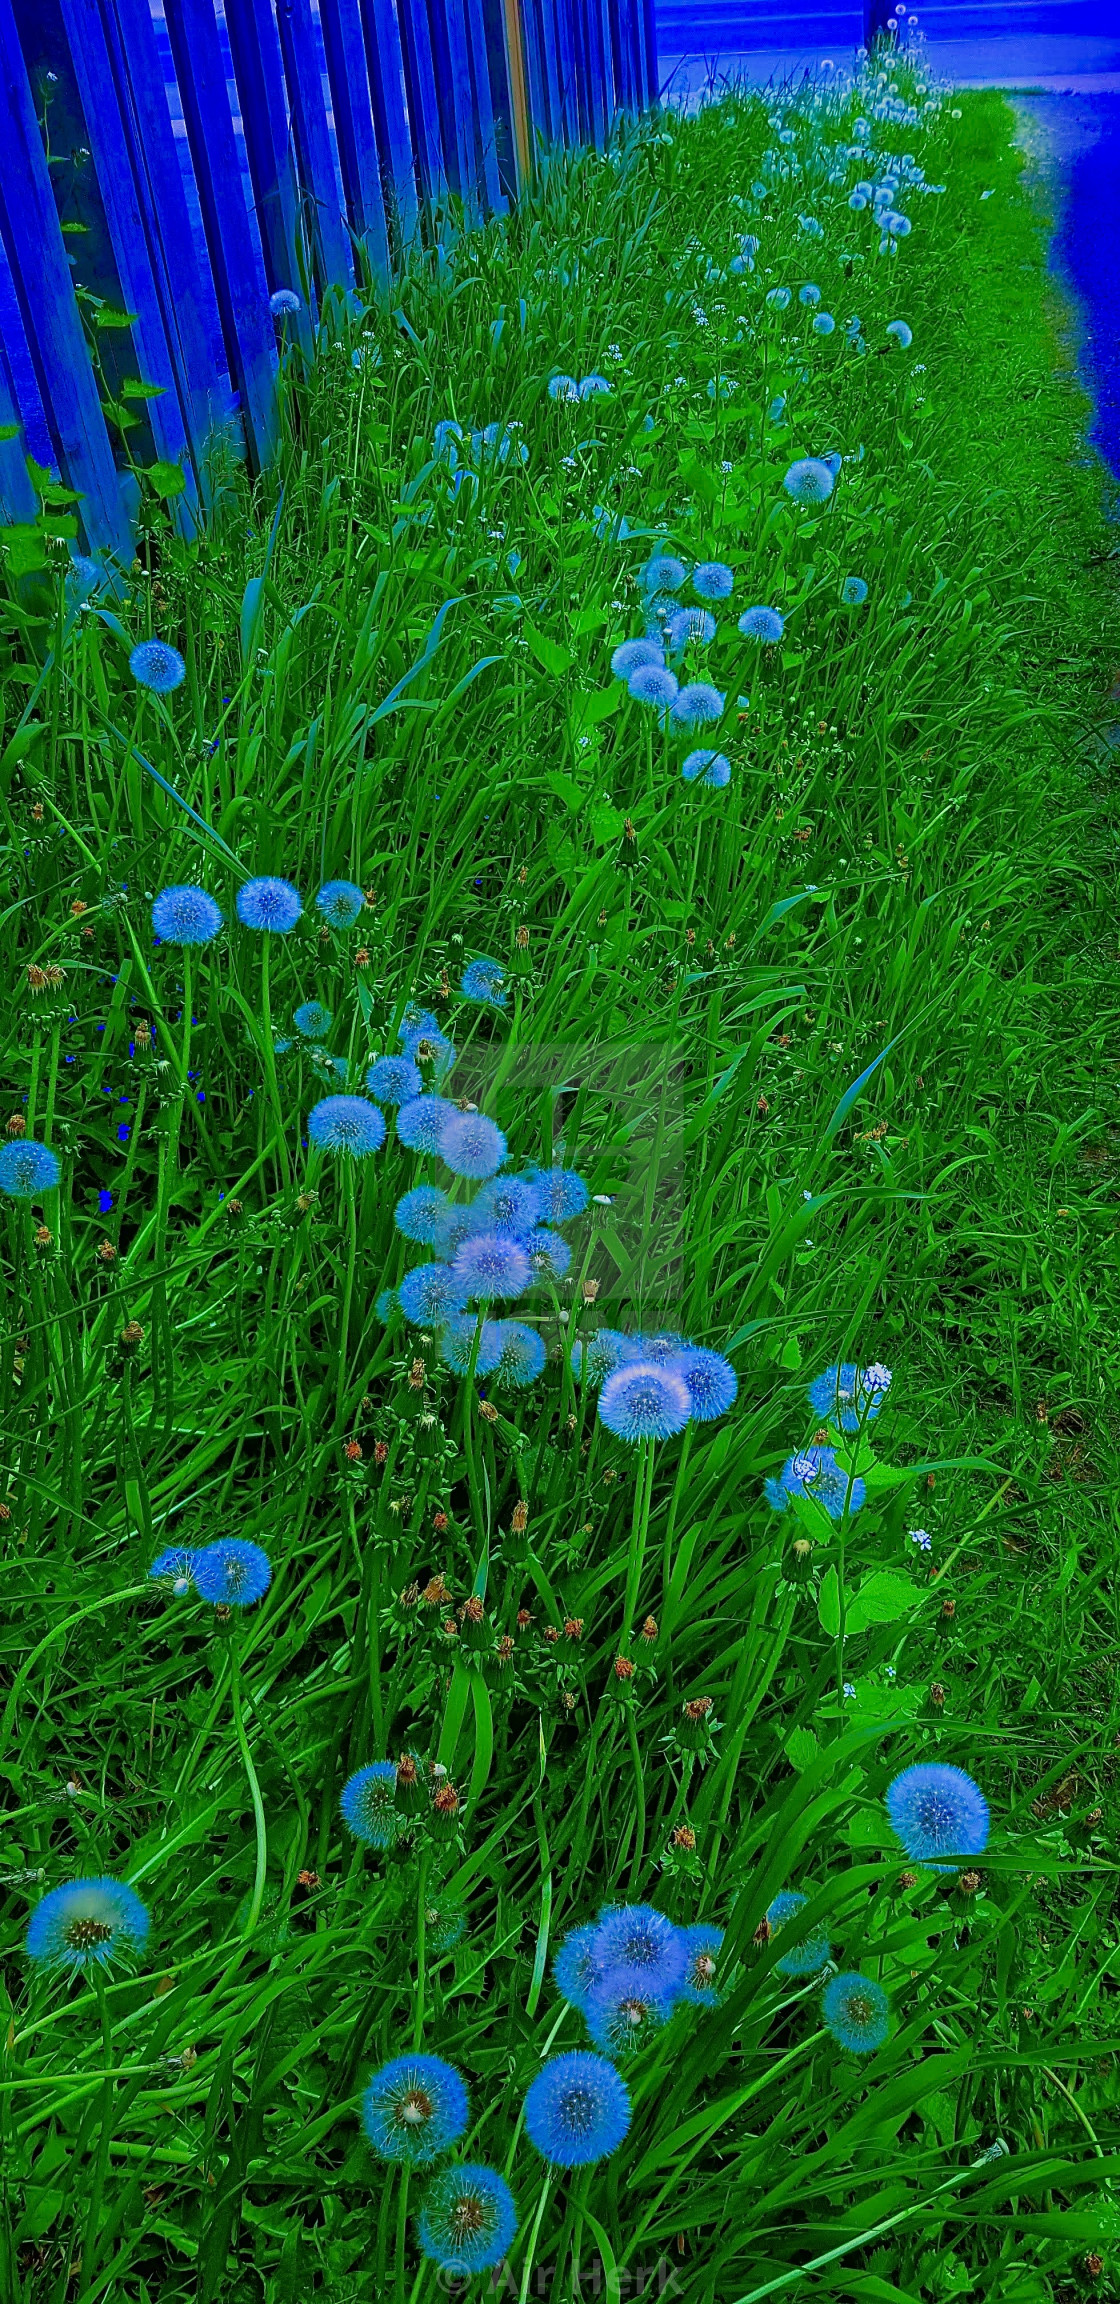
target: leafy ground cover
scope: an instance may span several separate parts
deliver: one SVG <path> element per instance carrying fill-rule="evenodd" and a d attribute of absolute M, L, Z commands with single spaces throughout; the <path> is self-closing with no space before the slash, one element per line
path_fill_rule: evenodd
<path fill-rule="evenodd" d="M 521 211 L 418 261 L 390 305 L 325 315 L 314 365 L 287 352 L 283 471 L 255 492 L 223 467 L 204 534 L 179 541 L 154 495 L 125 595 L 52 557 L 65 506 L 8 549 L 4 674 L 8 1079 L 4 1255 L 4 2134 L 6 2292 L 19 2300 L 428 2298 L 456 2284 L 437 2264 L 447 2171 L 480 2163 L 510 2185 L 474 2191 L 505 2253 L 477 2288 L 531 2296 L 1064 2300 L 1107 2291 L 1116 2257 L 1115 1968 L 1115 810 L 1108 729 L 1116 566 L 1043 246 L 1002 99 L 904 85 L 887 62 L 779 105 L 733 92 L 689 121 L 659 116 L 599 154 L 549 157 Z M 394 1219 L 417 1185 L 467 1199 L 470 1161 L 402 1143 L 383 1057 L 406 1055 L 432 1090 L 502 1130 L 511 1174 L 558 1166 L 586 1180 L 515 1315 L 530 1338 L 492 1369 L 486 1327 L 426 1324 L 402 1280 L 431 1253 Z M 648 1904 L 715 1962 L 637 2026 L 596 2161 L 556 2166 L 557 2112 L 532 2085 L 589 2040 L 568 1934 L 603 1909 Z M 595 1333 L 684 1335 L 733 1364 L 738 1396 L 680 1432 L 671 1371 L 654 1408 L 670 1436 L 632 1442 L 597 1414 Z M 992 1812 L 964 1868 L 908 1859 L 885 1801 L 902 1770 L 963 1768 Z M 446 2156 L 411 2168 L 382 2156 L 386 2063 L 436 2056 L 416 2118 Z M 140 1907 L 108 1889 L 52 1966 L 43 1897 L 80 1877 L 126 1882 Z M 650 630 L 678 685 L 668 717 L 611 674 L 612 652 Z M 850 1434 L 824 1370 L 877 1369 Z M 820 1446 L 837 1451 L 839 1488 L 787 1468 Z M 154 898 L 197 887 L 192 944 Z M 362 1096 L 356 1157 L 322 1105 Z"/>

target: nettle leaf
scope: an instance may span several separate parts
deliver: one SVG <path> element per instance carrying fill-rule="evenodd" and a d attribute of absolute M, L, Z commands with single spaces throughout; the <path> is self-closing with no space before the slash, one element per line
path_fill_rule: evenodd
<path fill-rule="evenodd" d="M 186 481 L 182 467 L 177 463 L 160 460 L 145 469 L 144 476 L 157 495 L 165 499 L 177 497 L 185 491 Z"/>
<path fill-rule="evenodd" d="M 876 1571 L 860 1585 L 854 1604 L 864 1623 L 889 1623 L 908 1613 L 920 1601 L 922 1594 L 908 1579 L 888 1571 Z"/>
<path fill-rule="evenodd" d="M 129 329 L 138 321 L 139 314 L 122 311 L 105 303 L 92 313 L 93 325 L 100 330 Z"/>
<path fill-rule="evenodd" d="M 135 378 L 124 378 L 120 388 L 120 397 L 124 400 L 147 400 L 162 396 L 166 393 L 167 387 L 161 386 Z"/>

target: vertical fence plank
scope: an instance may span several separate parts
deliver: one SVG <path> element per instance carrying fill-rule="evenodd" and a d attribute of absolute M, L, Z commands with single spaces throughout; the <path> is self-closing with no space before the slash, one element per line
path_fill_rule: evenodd
<path fill-rule="evenodd" d="M 83 334 L 52 187 L 10 0 L 0 0 L 0 130 L 4 163 L 0 167 L 0 227 L 53 450 L 66 484 L 81 492 L 79 518 L 90 547 L 109 549 L 128 562 L 133 557 L 128 524 L 88 347 Z"/>
<path fill-rule="evenodd" d="M 269 292 L 284 288 L 298 289 L 303 285 L 299 185 L 292 154 L 280 43 L 269 0 L 225 0 L 225 15 Z M 297 330 L 304 342 L 310 345 L 310 326 L 304 313 Z"/>
<path fill-rule="evenodd" d="M 412 135 L 424 196 L 431 205 L 443 201 L 447 191 L 447 175 L 442 144 L 430 32 L 424 0 L 398 0 L 398 14 Z"/>
<path fill-rule="evenodd" d="M 516 190 L 521 191 L 529 180 L 532 153 L 525 46 L 520 0 L 501 0 L 500 21 L 493 29 L 494 44 L 500 41 L 504 58 L 506 95 Z M 490 0 L 489 14 L 497 14 L 497 0 Z"/>
<path fill-rule="evenodd" d="M 293 126 L 320 291 L 332 284 L 350 286 L 353 279 L 352 253 L 341 212 L 314 25 L 309 0 L 280 0 L 278 23 Z"/>
<path fill-rule="evenodd" d="M 637 0 L 639 23 L 639 38 L 641 105 L 643 110 L 657 103 L 659 92 L 656 28 L 654 0 Z"/>
<path fill-rule="evenodd" d="M 37 500 L 27 471 L 20 410 L 14 380 L 5 345 L 0 336 L 0 434 L 7 433 L 10 427 L 18 427 L 14 436 L 0 438 L 0 521 L 6 524 L 32 522 L 38 510 Z"/>
<path fill-rule="evenodd" d="M 470 222 L 478 221 L 479 209 L 477 194 L 478 172 L 476 161 L 474 105 L 466 22 L 461 0 L 430 0 L 429 21 L 442 142 L 451 187 L 463 200 Z"/>
<path fill-rule="evenodd" d="M 393 0 L 358 0 L 363 33 L 376 138 L 391 221 L 403 245 L 412 244 L 419 228 L 415 151 L 406 107 L 404 60 Z"/>
<path fill-rule="evenodd" d="M 257 465 L 267 464 L 275 446 L 277 417 L 275 334 L 265 292 L 265 283 L 244 197 L 225 74 L 212 0 L 166 0 L 166 16 L 227 356 L 238 393 L 249 452 Z"/>
<path fill-rule="evenodd" d="M 387 282 L 390 268 L 388 235 L 374 126 L 371 91 L 368 85 L 361 18 L 356 0 L 319 0 L 319 10 L 331 90 L 334 124 L 350 225 L 363 243 L 371 269 L 380 281 Z"/>
<path fill-rule="evenodd" d="M 161 387 L 160 396 L 143 404 L 158 457 L 183 466 L 187 485 L 181 504 L 193 508 L 199 500 L 187 411 L 180 405 L 178 377 L 146 231 L 146 223 L 103 23 L 96 0 L 60 0 L 61 12 L 117 273 L 127 309 L 135 315 L 130 332 L 141 380 Z"/>
<path fill-rule="evenodd" d="M 504 112 L 508 121 L 508 95 L 504 51 L 500 43 L 492 47 L 483 0 L 464 0 L 477 135 L 476 139 L 480 172 L 480 191 L 485 211 L 502 214 L 506 207 L 499 150 L 499 115 Z"/>

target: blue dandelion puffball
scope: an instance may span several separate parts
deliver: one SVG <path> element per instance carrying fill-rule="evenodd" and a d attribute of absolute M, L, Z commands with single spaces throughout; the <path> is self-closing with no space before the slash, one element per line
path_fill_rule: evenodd
<path fill-rule="evenodd" d="M 469 2109 L 466 2087 L 457 2069 L 436 2055 L 416 2054 L 393 2059 L 375 2073 L 363 2096 L 361 2117 L 364 2133 L 375 2154 L 383 2160 L 417 2166 L 432 2162 L 461 2138 L 468 2123 Z"/>
<path fill-rule="evenodd" d="M 460 988 L 465 998 L 477 1003 L 503 1009 L 509 1004 L 505 988 L 507 972 L 500 962 L 486 957 L 479 957 L 469 963 L 462 976 Z"/>
<path fill-rule="evenodd" d="M 925 1862 L 935 1859 L 976 1857 L 987 1847 L 991 1820 L 987 1802 L 973 1779 L 956 1766 L 940 1763 L 919 1763 L 901 1772 L 889 1785 L 885 1798 L 889 1820 L 907 1855 L 913 1860 Z"/>
<path fill-rule="evenodd" d="M 444 2274 L 466 2277 L 500 2264 L 517 2233 L 517 2212 L 513 2194 L 504 2178 L 490 2167 L 472 2162 L 444 2168 L 434 2179 L 427 2192 L 417 2222 L 417 2233 L 422 2253 L 437 2264 Z"/>
<path fill-rule="evenodd" d="M 191 1549 L 171 1548 L 161 1552 L 148 1570 L 149 1579 L 169 1584 L 174 1594 L 181 1597 L 193 1588 L 197 1552 Z"/>
<path fill-rule="evenodd" d="M 463 1288 L 447 1263 L 440 1261 L 418 1265 L 402 1279 L 397 1294 L 400 1307 L 407 1319 L 417 1326 L 437 1327 L 463 1312 L 466 1300 Z"/>
<path fill-rule="evenodd" d="M 541 1210 L 540 1192 L 531 1177 L 499 1176 L 482 1186 L 471 1204 L 471 1213 L 477 1220 L 477 1230 L 512 1234 L 523 1240 L 538 1221 Z"/>
<path fill-rule="evenodd" d="M 641 668 L 653 666 L 664 669 L 664 651 L 655 641 L 644 639 L 632 639 L 621 644 L 613 651 L 610 662 L 612 675 L 619 680 L 628 681 L 634 672 Z"/>
<path fill-rule="evenodd" d="M 663 1367 L 673 1360 L 682 1352 L 690 1348 L 690 1339 L 669 1330 L 636 1336 L 632 1341 L 634 1358 L 658 1367 Z"/>
<path fill-rule="evenodd" d="M 223 916 L 214 898 L 199 888 L 189 885 L 175 885 L 162 890 L 152 904 L 152 929 L 163 943 L 182 946 L 201 946 L 211 941 L 223 925 Z"/>
<path fill-rule="evenodd" d="M 186 677 L 186 667 L 183 657 L 171 646 L 157 639 L 153 639 L 137 644 L 129 656 L 129 668 L 136 683 L 160 695 L 169 694 L 180 686 Z"/>
<path fill-rule="evenodd" d="M 25 1942 L 26 1955 L 40 1967 L 86 1971 L 107 1966 L 122 1956 L 134 1956 L 142 1950 L 151 1927 L 148 1910 L 131 1887 L 110 1877 L 98 1876 L 71 1881 L 46 1893 L 32 1913 Z"/>
<path fill-rule="evenodd" d="M 581 380 L 579 387 L 579 395 L 582 402 L 598 396 L 610 396 L 612 389 L 608 380 L 597 372 L 593 372 Z"/>
<path fill-rule="evenodd" d="M 635 1361 L 640 1357 L 634 1339 L 619 1331 L 603 1329 L 585 1341 L 577 1341 L 572 1348 L 572 1370 L 577 1379 L 584 1377 L 591 1387 L 599 1387 L 626 1363 Z"/>
<path fill-rule="evenodd" d="M 791 292 L 788 287 L 778 286 L 768 291 L 765 300 L 768 307 L 778 311 L 783 311 L 787 309 L 791 301 Z"/>
<path fill-rule="evenodd" d="M 854 1363 L 833 1364 L 809 1385 L 806 1395 L 817 1416 L 826 1417 L 846 1431 L 855 1432 L 881 1412 L 892 1380 L 892 1372 L 881 1364 L 874 1364 L 865 1369 Z"/>
<path fill-rule="evenodd" d="M 304 1038 L 315 1040 L 323 1039 L 329 1031 L 333 1020 L 331 1011 L 316 999 L 299 1004 L 293 1013 L 293 1021 L 297 1030 Z"/>
<path fill-rule="evenodd" d="M 319 1151 L 364 1158 L 376 1152 L 385 1141 L 386 1123 L 379 1108 L 362 1096 L 336 1095 L 322 1099 L 313 1106 L 308 1116 L 307 1126 L 310 1143 Z"/>
<path fill-rule="evenodd" d="M 528 1172 L 539 1201 L 539 1213 L 551 1224 L 564 1223 L 582 1214 L 588 1208 L 590 1196 L 586 1182 L 575 1170 L 558 1167 L 547 1169 L 535 1167 Z"/>
<path fill-rule="evenodd" d="M 691 1414 L 690 1398 L 684 1379 L 669 1369 L 642 1362 L 626 1363 L 605 1379 L 599 1398 L 598 1416 L 607 1429 L 631 1445 L 646 1440 L 664 1440 L 684 1430 Z"/>
<path fill-rule="evenodd" d="M 423 1094 L 423 1080 L 421 1072 L 411 1057 L 385 1055 L 376 1059 L 366 1071 L 366 1085 L 374 1097 L 391 1107 L 405 1104 Z"/>
<path fill-rule="evenodd" d="M 667 639 L 672 650 L 677 653 L 683 652 L 689 644 L 708 646 L 715 639 L 718 629 L 716 620 L 707 609 L 694 606 L 681 606 L 667 620 Z"/>
<path fill-rule="evenodd" d="M 530 2085 L 525 2100 L 525 2129 L 531 2143 L 548 2162 L 560 2167 L 586 2166 L 612 2154 L 624 2139 L 630 2126 L 631 2106 L 629 2092 L 620 2074 L 605 2057 L 585 2051 L 575 2051 L 550 2059 Z"/>
<path fill-rule="evenodd" d="M 271 1564 L 265 1551 L 254 1542 L 237 1539 L 222 1539 L 201 1549 L 195 1557 L 194 1580 L 199 1597 L 210 1603 L 230 1607 L 247 1607 L 253 1605 L 263 1597 L 271 1581 Z"/>
<path fill-rule="evenodd" d="M 405 1021 L 398 1033 L 404 1055 L 417 1064 L 431 1061 L 435 1067 L 435 1077 L 442 1083 L 450 1072 L 456 1056 L 455 1044 L 440 1030 L 437 1020 L 424 1012 L 420 1012 L 419 1021 Z"/>
<path fill-rule="evenodd" d="M 364 892 L 354 884 L 343 880 L 332 880 L 322 885 L 315 898 L 316 907 L 329 923 L 338 928 L 351 928 L 360 916 L 365 904 Z"/>
<path fill-rule="evenodd" d="M 681 775 L 685 782 L 698 782 L 710 788 L 723 789 L 729 784 L 731 776 L 731 764 L 727 756 L 717 751 L 708 749 L 699 749 L 688 753 L 682 763 Z"/>
<path fill-rule="evenodd" d="M 238 892 L 236 900 L 237 915 L 243 924 L 252 929 L 270 933 L 287 934 L 295 927 L 302 913 L 302 899 L 294 886 L 284 879 L 273 877 L 257 877 L 246 882 Z"/>
<path fill-rule="evenodd" d="M 563 374 L 555 374 L 549 378 L 547 388 L 550 399 L 571 402 L 579 401 L 580 396 L 580 387 L 576 378 Z"/>
<path fill-rule="evenodd" d="M 527 1236 L 525 1244 L 534 1272 L 538 1278 L 557 1280 L 563 1278 L 571 1265 L 572 1250 L 560 1234 L 542 1226 L 535 1229 Z"/>
<path fill-rule="evenodd" d="M 725 1414 L 733 1404 L 737 1395 L 737 1376 L 732 1364 L 722 1354 L 706 1348 L 692 1346 L 667 1363 L 672 1372 L 682 1377 L 688 1391 L 692 1419 L 701 1422 L 713 1421 Z"/>
<path fill-rule="evenodd" d="M 274 317 L 282 317 L 297 314 L 302 308 L 302 300 L 299 294 L 290 288 L 283 287 L 275 290 L 269 298 L 269 310 Z"/>
<path fill-rule="evenodd" d="M 779 612 L 765 605 L 757 605 L 745 611 L 738 621 L 738 630 L 743 636 L 772 646 L 782 639 L 786 622 Z"/>
<path fill-rule="evenodd" d="M 547 1357 L 545 1343 L 537 1331 L 518 1321 L 502 1321 L 501 1326 L 501 1354 L 495 1370 L 497 1382 L 515 1387 L 524 1387 L 534 1382 L 544 1369 Z"/>
<path fill-rule="evenodd" d="M 913 339 L 912 332 L 908 324 L 900 320 L 895 320 L 887 325 L 886 335 L 897 343 L 902 350 L 910 349 Z"/>
<path fill-rule="evenodd" d="M 399 1141 L 409 1149 L 424 1153 L 435 1153 L 441 1151 L 444 1135 L 449 1125 L 461 1117 L 455 1104 L 437 1095 L 424 1094 L 399 1107 L 396 1120 L 396 1131 Z"/>
<path fill-rule="evenodd" d="M 600 1917 L 594 1950 L 605 1975 L 660 1993 L 678 1995 L 683 1985 L 687 1959 L 684 1932 L 652 1905 L 636 1905 L 609 1909 Z"/>
<path fill-rule="evenodd" d="M 13 1199 L 34 1200 L 58 1185 L 61 1173 L 60 1164 L 53 1151 L 33 1138 L 12 1139 L 0 1146 L 0 1190 Z"/>
<path fill-rule="evenodd" d="M 397 1204 L 394 1214 L 395 1227 L 407 1238 L 417 1243 L 434 1247 L 441 1245 L 443 1229 L 452 1210 L 452 1204 L 443 1190 L 437 1186 L 420 1185 L 407 1192 Z"/>
<path fill-rule="evenodd" d="M 494 1122 L 481 1113 L 461 1113 L 455 1109 L 453 1118 L 445 1125 L 439 1144 L 440 1155 L 453 1173 L 474 1180 L 484 1180 L 495 1174 L 507 1156 L 506 1138 Z"/>
<path fill-rule="evenodd" d="M 686 1946 L 686 1965 L 681 1997 L 687 2004 L 713 2008 L 719 2004 L 720 1995 L 716 1983 L 719 1960 L 724 1940 L 724 1931 L 705 1922 L 686 1927 L 681 1932 Z"/>
<path fill-rule="evenodd" d="M 799 291 L 799 301 L 804 306 L 812 308 L 820 304 L 821 298 L 821 289 L 814 283 L 804 283 Z"/>
<path fill-rule="evenodd" d="M 693 589 L 699 597 L 706 600 L 721 601 L 729 598 L 734 588 L 734 572 L 730 567 L 717 561 L 699 563 L 694 569 L 691 580 Z"/>
<path fill-rule="evenodd" d="M 827 1446 L 811 1445 L 789 1459 L 776 1480 L 766 1480 L 765 1487 L 766 1498 L 776 1510 L 785 1512 L 793 1495 L 813 1499 L 833 1521 L 841 1519 L 846 1508 L 851 1515 L 862 1508 L 866 1495 L 866 1485 L 862 1478 L 852 1477 L 838 1466 L 835 1450 Z"/>
<path fill-rule="evenodd" d="M 833 492 L 834 476 L 828 463 L 824 459 L 811 457 L 797 460 L 790 466 L 784 477 L 783 486 L 794 501 L 800 505 L 814 506 L 825 503 Z"/>
<path fill-rule="evenodd" d="M 864 580 L 856 576 L 849 576 L 842 581 L 841 596 L 845 604 L 853 606 L 862 606 L 868 598 L 868 585 Z"/>
<path fill-rule="evenodd" d="M 834 318 L 830 313 L 823 311 L 814 315 L 812 323 L 812 329 L 815 334 L 821 337 L 828 337 L 835 332 L 836 323 Z"/>
<path fill-rule="evenodd" d="M 597 1923 L 589 1923 L 567 1932 L 553 1959 L 553 1978 L 562 1997 L 579 2010 L 584 2011 L 590 1990 L 604 1980 L 605 1970 L 595 1948 L 599 1931 Z"/>
<path fill-rule="evenodd" d="M 366 1845 L 383 1850 L 394 1844 L 401 1830 L 401 1818 L 395 1804 L 397 1772 L 394 1762 L 378 1761 L 356 1771 L 345 1783 L 340 1798 L 340 1808 L 343 1819 L 354 1838 Z"/>
<path fill-rule="evenodd" d="M 835 2039 L 849 2051 L 862 2055 L 872 2054 L 886 2040 L 889 2030 L 889 2001 L 883 1987 L 876 1981 L 853 1972 L 837 1975 L 829 1980 L 822 1997 L 822 2011 L 825 2023 Z"/>
<path fill-rule="evenodd" d="M 588 2031 L 594 2045 L 608 2055 L 626 2058 L 636 2053 L 652 2035 L 661 2029 L 674 2011 L 674 1995 L 647 1987 L 637 1988 L 630 1979 L 608 1974 L 603 1980 L 593 1985 L 588 1992 L 584 2013 Z"/>
<path fill-rule="evenodd" d="M 443 1361 L 456 1375 L 467 1376 L 473 1363 L 476 1378 L 495 1374 L 502 1357 L 504 1323 L 483 1319 L 480 1327 L 477 1316 L 457 1314 L 450 1316 L 439 1332 L 439 1351 Z"/>
<path fill-rule="evenodd" d="M 834 483 L 842 467 L 843 459 L 839 452 L 833 451 L 827 453 L 820 460 L 830 474 Z"/>
<path fill-rule="evenodd" d="M 490 1301 L 496 1298 L 516 1298 L 531 1285 L 532 1267 L 525 1247 L 508 1233 L 484 1232 L 468 1237 L 457 1250 L 452 1263 L 453 1276 L 462 1289 L 464 1301 Z"/>
<path fill-rule="evenodd" d="M 779 1893 L 770 1904 L 765 1916 L 774 1937 L 781 1936 L 785 1948 L 774 1964 L 778 1972 L 789 1977 L 818 1975 L 830 1959 L 830 1945 L 826 1929 L 820 1925 L 807 1933 L 799 1933 L 795 1926 L 798 1916 L 807 1906 L 809 1899 L 804 1893 L 788 1890 Z"/>
<path fill-rule="evenodd" d="M 725 697 L 707 682 L 691 682 L 681 687 L 671 704 L 670 715 L 673 725 L 678 728 L 692 728 L 717 721 L 723 716 Z"/>
<path fill-rule="evenodd" d="M 630 676 L 627 684 L 629 695 L 639 703 L 656 707 L 670 706 L 677 696 L 679 684 L 675 674 L 662 664 L 639 665 Z"/>
<path fill-rule="evenodd" d="M 683 562 L 671 555 L 663 554 L 653 556 L 639 573 L 639 582 L 646 593 L 666 592 L 674 593 L 680 590 L 686 580 L 687 570 Z"/>

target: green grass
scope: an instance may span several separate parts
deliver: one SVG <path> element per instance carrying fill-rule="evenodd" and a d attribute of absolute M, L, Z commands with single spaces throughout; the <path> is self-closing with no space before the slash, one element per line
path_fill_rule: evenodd
<path fill-rule="evenodd" d="M 376 2064 L 421 2040 L 468 2078 L 471 2154 L 509 2172 L 522 2220 L 501 2293 L 624 2297 L 673 2276 L 689 2299 L 1069 2300 L 1091 2291 L 1089 2251 L 1116 2265 L 1116 1758 L 1115 795 L 1107 741 L 1116 568 L 1036 206 L 999 96 L 967 95 L 881 137 L 943 183 L 892 260 L 845 195 L 783 183 L 752 193 L 772 133 L 760 100 L 733 95 L 690 122 L 652 121 L 609 154 L 550 157 L 520 211 L 417 268 L 391 304 L 325 320 L 316 365 L 287 371 L 282 488 L 221 466 L 205 534 L 185 546 L 155 505 L 125 597 L 66 616 L 56 573 L 13 547 L 4 622 L 5 985 L 10 1106 L 62 1159 L 63 1188 L 37 1208 L 6 1203 L 2 1423 L 6 1505 L 4 2293 L 24 2304 L 434 2297 L 400 2193 L 361 2140 L 358 2098 Z M 374 1300 L 405 1268 L 392 1207 L 420 1170 L 393 1138 L 357 1178 L 305 1150 L 306 1112 L 337 1080 L 311 1050 L 272 1053 L 307 997 L 324 1000 L 354 1087 L 412 999 L 435 1006 L 464 1053 L 454 1082 L 498 1119 L 518 1160 L 564 1155 L 606 1197 L 571 1236 L 608 1322 L 678 1328 L 731 1354 L 740 1392 L 730 1416 L 636 1463 L 566 1374 L 580 1292 L 535 1299 L 554 1354 L 541 1381 L 488 1417 L 423 1335 L 381 1325 Z M 520 2130 L 522 2096 L 546 2052 L 584 2044 L 550 1977 L 557 1939 L 602 1904 L 638 1896 L 727 1930 L 721 2009 L 680 2013 L 634 2068 L 630 2136 L 588 2176 L 551 2182 Z M 608 677 L 609 648 L 641 628 L 636 576 L 654 532 L 737 571 L 711 674 L 728 696 L 726 792 L 684 786 L 680 753 Z M 771 1514 L 761 1484 L 815 1429 L 805 1382 L 844 1355 L 895 1369 L 876 1442 L 906 1477 L 836 1531 Z M 20 1947 L 42 1889 L 102 1870 L 132 1881 L 153 1913 L 147 1953 L 103 1992 L 32 1974 Z M 919 1755 L 964 1765 L 994 1809 L 979 1890 L 902 1866 L 881 1806 L 889 1778 Z M 890 1991 L 892 2035 L 870 2063 L 845 2056 L 821 2026 L 818 1987 L 781 1978 L 757 1925 L 784 1886 L 805 1888 L 842 1968 L 861 1965 Z M 445 1764 L 461 1796 L 458 1837 L 356 1854 L 337 1812 L 349 1771 L 406 1748 Z M 229 1624 L 145 1581 L 156 1551 L 226 1533 L 263 1542 L 275 1566 L 268 1598 Z M 230 923 L 185 982 L 177 954 L 151 944 L 151 895 L 200 878 Z M 453 499 L 432 430 L 516 422 L 529 453 Z M 303 889 L 303 922 L 268 952 L 233 916 L 240 880 L 275 870 Z M 766 310 L 764 288 L 809 277 L 839 321 L 861 314 L 868 355 Z M 133 687 L 128 648 L 151 630 L 183 649 L 189 678 L 164 706 Z M 792 457 L 837 448 L 846 461 L 824 517 L 795 513 L 780 486 Z M 486 1603 L 479 1651 L 406 1593 L 437 1575 Z M 460 1002 L 458 976 L 479 951 L 507 962 L 514 997 L 504 1018 Z M 309 899 L 326 876 L 356 878 L 371 902 L 350 936 L 323 931 Z M 734 620 L 755 599 L 786 609 L 786 645 L 760 661 Z M 613 395 L 570 410 L 545 395 L 552 369 L 607 372 Z M 835 135 L 827 95 L 807 98 L 797 149 Z M 462 1905 L 466 1934 L 440 1956 L 424 1913 Z M 756 274 L 715 281 L 746 229 L 763 241 Z M 885 1623 L 853 1606 L 868 1575 L 887 1574 Z M 849 573 L 870 584 L 863 610 L 838 603 Z M 682 1709 L 711 1699 L 701 1750 Z"/>

